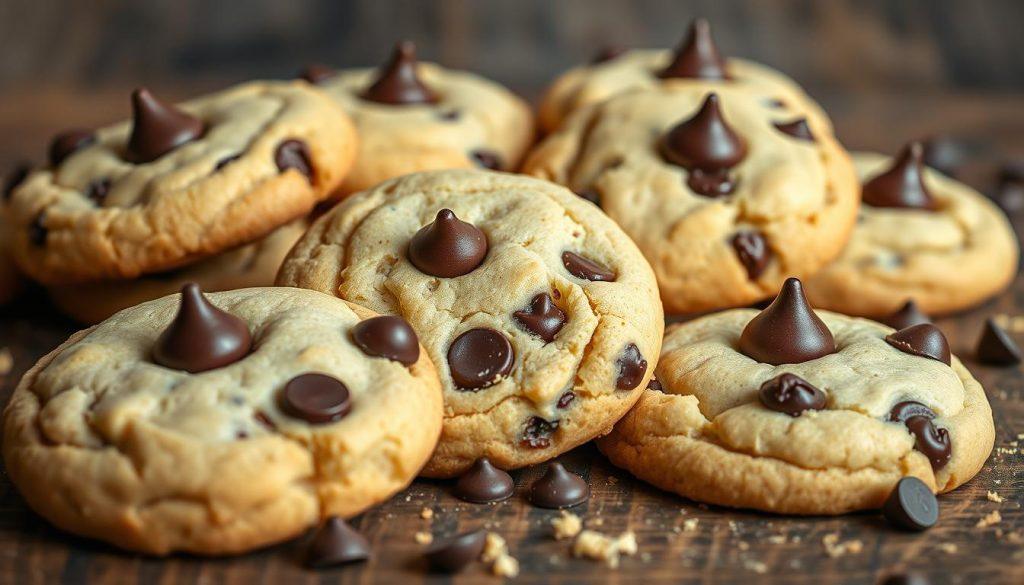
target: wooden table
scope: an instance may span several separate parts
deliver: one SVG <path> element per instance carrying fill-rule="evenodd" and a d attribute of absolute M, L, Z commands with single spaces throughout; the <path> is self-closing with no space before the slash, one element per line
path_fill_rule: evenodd
<path fill-rule="evenodd" d="M 595 449 L 587 445 L 561 458 L 568 467 L 589 479 L 594 495 L 576 510 L 589 526 L 610 534 L 633 530 L 641 551 L 614 571 L 597 562 L 571 558 L 567 541 L 554 541 L 549 521 L 558 514 L 528 506 L 519 494 L 542 470 L 528 469 L 513 473 L 520 490 L 511 501 L 491 506 L 468 505 L 451 497 L 449 482 L 418 481 L 389 502 L 353 521 L 370 540 L 376 554 L 369 563 L 316 573 L 300 567 L 301 540 L 236 558 L 209 559 L 181 556 L 161 560 L 123 553 L 108 546 L 63 534 L 32 513 L 5 476 L 0 481 L 0 585 L 56 582 L 129 583 L 368 583 L 373 582 L 432 583 L 494 581 L 479 564 L 457 577 L 426 576 L 414 534 L 425 530 L 440 536 L 484 525 L 505 536 L 521 566 L 520 583 L 784 582 L 789 583 L 872 583 L 889 570 L 912 568 L 929 573 L 933 583 L 1024 583 L 1024 456 L 1014 442 L 1024 430 L 1024 376 L 1019 368 L 990 368 L 972 361 L 973 346 L 984 317 L 997 313 L 1014 315 L 1024 311 L 1024 281 L 1019 277 L 1012 290 L 967 314 L 939 320 L 953 347 L 988 390 L 996 422 L 996 449 L 981 473 L 966 485 L 941 499 L 941 524 L 922 535 L 893 531 L 877 513 L 865 513 L 836 518 L 791 518 L 701 506 L 647 486 L 609 465 Z M 1018 95 L 962 95 L 822 96 L 835 118 L 840 137 L 854 147 L 894 151 L 903 140 L 937 131 L 950 132 L 965 139 L 971 156 L 962 177 L 981 188 L 989 188 L 994 167 L 1004 157 L 1024 158 L 1024 100 Z M 38 358 L 76 330 L 75 324 L 56 315 L 40 294 L 31 294 L 19 303 L 0 310 L 0 347 L 8 347 L 14 356 L 14 369 L 1 380 L 4 403 L 21 374 Z M 0 169 L 26 150 L 39 153 L 51 130 L 75 123 L 99 123 L 102 119 L 79 120 L 85 108 L 71 110 L 77 118 L 55 119 L 50 115 L 20 115 L 40 108 L 19 108 L 17 96 L 0 103 L 0 127 L 16 127 L 19 132 L 0 136 Z M 841 542 L 860 541 L 861 551 L 831 558 L 821 541 L 835 533 Z M 101 112 L 119 111 L 120 90 L 73 100 L 99 103 Z M 987 528 L 976 527 L 980 519 L 997 509 L 1003 521 Z M 70 103 L 58 94 L 43 96 L 47 103 Z M 1005 499 L 1001 504 L 987 500 L 989 490 Z M 683 530 L 685 520 L 698 519 L 695 530 Z M 431 521 L 420 517 L 424 507 L 434 511 Z"/>

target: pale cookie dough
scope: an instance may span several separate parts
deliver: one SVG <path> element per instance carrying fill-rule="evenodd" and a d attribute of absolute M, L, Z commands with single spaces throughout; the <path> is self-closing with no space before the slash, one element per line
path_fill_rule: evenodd
<path fill-rule="evenodd" d="M 136 164 L 127 145 L 134 126 L 131 120 L 95 131 L 94 140 L 69 153 L 54 167 L 33 172 L 12 194 L 8 208 L 14 254 L 21 268 L 34 279 L 50 285 L 109 279 L 134 278 L 142 274 L 169 270 L 250 242 L 295 219 L 305 216 L 340 184 L 355 157 L 357 138 L 349 117 L 326 95 L 298 82 L 251 82 L 180 105 L 206 125 L 204 133 L 149 162 Z M 302 148 L 303 143 L 310 176 L 290 165 L 282 169 L 279 154 L 284 147 L 286 162 L 295 163 Z"/>
<path fill-rule="evenodd" d="M 612 433 L 597 443 L 612 462 L 653 485 L 701 502 L 795 514 L 836 514 L 879 507 L 901 476 L 917 476 L 938 493 L 952 490 L 978 473 L 994 444 L 992 412 L 982 387 L 955 356 L 950 367 L 941 361 L 903 353 L 883 340 L 893 330 L 873 322 L 818 310 L 818 314 L 833 334 L 838 352 L 802 363 L 777 366 L 759 363 L 738 351 L 740 332 L 757 311 L 731 310 L 674 327 L 667 334 L 656 374 L 665 392 L 649 390 Z M 953 455 L 946 465 L 934 471 L 927 457 L 915 448 L 915 438 L 902 423 L 886 422 L 893 405 L 908 400 L 922 403 L 935 412 L 934 426 L 948 430 Z M 826 393 L 825 410 L 807 411 L 795 417 L 766 408 L 759 400 L 759 386 L 784 372 L 796 374 Z"/>
<path fill-rule="evenodd" d="M 481 456 L 500 468 L 515 468 L 544 461 L 606 432 L 630 408 L 650 378 L 661 341 L 663 317 L 654 277 L 639 251 L 621 231 L 598 210 L 561 187 L 532 178 L 484 171 L 453 170 L 421 173 L 388 182 L 346 200 L 314 224 L 283 264 L 277 284 L 318 289 L 384 313 L 399 313 L 412 324 L 439 371 L 445 395 L 446 416 L 441 442 L 424 474 L 450 477 L 467 469 Z M 451 278 L 435 277 L 420 271 L 407 257 L 411 237 L 446 208 L 484 233 L 489 246 L 481 264 L 471 272 Z M 476 328 L 494 330 L 511 345 L 512 362 L 507 373 L 488 386 L 470 390 L 457 388 L 448 355 L 454 340 Z M 544 294 L 566 319 L 550 343 L 523 327 L 512 313 L 529 309 L 536 296 Z M 613 280 L 587 280 L 569 272 L 562 258 L 566 252 L 583 255 L 612 275 Z"/>
<path fill-rule="evenodd" d="M 1012 228 L 1004 214 L 987 198 L 968 186 L 930 169 L 925 169 L 924 180 L 932 195 L 939 203 L 938 211 L 861 206 L 857 225 L 844 252 L 837 260 L 809 280 L 806 285 L 807 296 L 813 305 L 849 314 L 878 317 L 893 313 L 909 299 L 914 299 L 922 311 L 932 315 L 952 312 L 975 305 L 1006 288 L 1016 274 L 1018 261 L 1018 244 Z M 887 168 L 892 159 L 878 154 L 856 153 L 853 157 L 858 174 L 865 181 Z"/>
<path fill-rule="evenodd" d="M 312 291 L 281 288 L 255 288 L 207 295 L 212 303 L 248 323 L 255 349 L 235 363 L 194 375 L 153 363 L 154 343 L 178 310 L 178 294 L 122 311 L 104 323 L 74 335 L 25 374 L 5 412 L 3 454 L 12 481 L 35 511 L 64 530 L 155 555 L 183 551 L 204 555 L 242 552 L 295 536 L 329 516 L 350 517 L 404 489 L 430 456 L 442 425 L 442 397 L 436 373 L 424 350 L 411 366 L 365 353 L 351 339 L 352 326 L 375 315 L 370 311 Z M 329 374 L 346 384 L 351 397 L 351 411 L 337 422 L 312 424 L 288 414 L 279 406 L 283 389 L 293 377 L 310 372 Z"/>
<path fill-rule="evenodd" d="M 688 170 L 665 160 L 660 149 L 665 135 L 678 124 L 696 115 L 710 95 L 708 89 L 692 85 L 623 94 L 578 112 L 529 154 L 523 172 L 558 182 L 587 197 L 596 199 L 601 208 L 635 241 L 655 270 L 666 313 L 684 313 L 747 305 L 776 293 L 786 277 L 812 274 L 841 252 L 855 221 L 858 198 L 857 182 L 848 156 L 834 138 L 829 128 L 812 117 L 805 120 L 815 140 L 800 139 L 778 130 L 773 124 L 790 122 L 794 119 L 763 105 L 758 97 L 740 86 L 715 89 L 725 121 L 746 144 L 747 154 L 729 173 L 738 181 L 732 194 L 716 198 L 696 194 L 688 184 Z M 733 239 L 752 234 L 760 238 L 768 252 L 755 272 L 742 261 Z"/>

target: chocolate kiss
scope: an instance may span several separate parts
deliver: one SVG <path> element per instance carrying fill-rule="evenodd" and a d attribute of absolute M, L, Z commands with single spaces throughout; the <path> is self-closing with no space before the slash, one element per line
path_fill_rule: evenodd
<path fill-rule="evenodd" d="M 1022 353 L 1019 347 L 1009 335 L 990 318 L 987 319 L 977 345 L 976 356 L 982 363 L 994 365 L 1013 365 L 1022 362 Z"/>
<path fill-rule="evenodd" d="M 739 347 L 744 354 L 760 362 L 775 365 L 800 363 L 825 356 L 836 352 L 835 342 L 830 331 L 809 305 L 804 295 L 800 279 L 788 278 L 775 300 L 748 323 L 740 336 Z"/>
<path fill-rule="evenodd" d="M 157 159 L 181 145 L 196 139 L 205 133 L 205 124 L 197 118 L 157 99 L 145 88 L 135 89 L 132 95 L 133 119 L 132 133 L 128 145 L 127 158 L 133 163 L 147 163 Z"/>
<path fill-rule="evenodd" d="M 360 96 L 364 99 L 380 103 L 394 105 L 435 103 L 439 100 L 438 96 L 419 79 L 416 69 L 417 65 L 416 50 L 415 45 L 407 40 L 397 44 L 388 62 L 379 70 L 378 77 Z"/>
<path fill-rule="evenodd" d="M 885 337 L 885 341 L 902 352 L 943 362 L 947 365 L 951 364 L 950 348 L 944 335 L 937 327 L 929 323 L 925 323 L 905 328 L 895 332 Z"/>
<path fill-rule="evenodd" d="M 506 472 L 493 466 L 488 458 L 481 458 L 475 462 L 471 468 L 459 478 L 455 486 L 454 493 L 459 499 L 474 503 L 491 503 L 505 500 L 512 496 L 514 489 L 514 483 L 512 477 Z"/>
<path fill-rule="evenodd" d="M 365 560 L 369 558 L 371 554 L 370 545 L 364 536 L 354 530 L 342 519 L 338 517 L 330 517 L 317 531 L 310 543 L 306 555 L 306 566 L 313 568 L 321 568 Z"/>
<path fill-rule="evenodd" d="M 913 142 L 905 147 L 889 169 L 869 180 L 862 186 L 862 202 L 873 207 L 936 210 L 938 205 L 923 181 L 923 148 L 920 142 Z"/>
<path fill-rule="evenodd" d="M 446 539 L 436 541 L 426 550 L 425 555 L 430 566 L 433 571 L 447 573 L 456 573 L 478 559 L 483 551 L 486 540 L 486 533 L 483 529 L 462 533 Z"/>
<path fill-rule="evenodd" d="M 530 488 L 529 500 L 534 506 L 552 509 L 571 507 L 582 503 L 588 499 L 590 494 L 589 486 L 583 478 L 566 470 L 561 463 L 555 462 L 549 465 L 544 475 L 533 482 Z"/>
<path fill-rule="evenodd" d="M 661 142 L 661 153 L 668 162 L 681 166 L 689 170 L 698 169 L 708 172 L 723 171 L 733 167 L 744 159 L 747 149 L 745 141 L 731 129 L 723 117 L 720 107 L 719 98 L 716 93 L 709 93 L 699 111 L 692 117 L 677 124 L 666 133 Z"/>
<path fill-rule="evenodd" d="M 251 335 L 245 321 L 212 305 L 206 298 L 196 283 L 187 283 L 182 289 L 179 310 L 174 319 L 160 335 L 153 349 L 153 358 L 156 363 L 169 368 L 197 373 L 225 366 L 238 361 L 249 353 L 252 343 Z"/>
<path fill-rule="evenodd" d="M 657 74 L 660 78 L 694 78 L 714 80 L 726 80 L 730 78 L 726 70 L 725 60 L 721 57 L 711 36 L 709 23 L 706 19 L 697 18 L 691 24 L 686 37 L 677 49 L 672 62 L 664 69 Z"/>
<path fill-rule="evenodd" d="M 437 213 L 435 221 L 422 228 L 411 238 L 408 249 L 408 256 L 413 265 L 423 273 L 444 278 L 452 278 L 467 274 L 479 266 L 487 254 L 488 244 L 485 234 L 479 229 L 471 224 L 459 220 L 450 209 L 442 209 Z"/>
<path fill-rule="evenodd" d="M 931 323 L 931 321 L 918 307 L 915 301 L 910 299 L 898 310 L 890 315 L 882 319 L 881 322 L 897 330 L 903 329 L 915 325 L 925 323 Z"/>

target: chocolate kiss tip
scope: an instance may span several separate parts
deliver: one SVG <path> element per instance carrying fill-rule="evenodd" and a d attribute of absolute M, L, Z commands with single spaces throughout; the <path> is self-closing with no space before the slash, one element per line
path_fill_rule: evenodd
<path fill-rule="evenodd" d="M 977 345 L 976 358 L 983 363 L 993 365 L 1013 365 L 1022 362 L 1022 351 L 1012 338 L 990 318 L 986 321 Z"/>
<path fill-rule="evenodd" d="M 912 142 L 906 146 L 888 169 L 864 183 L 862 190 L 862 201 L 871 207 L 935 210 L 938 205 L 924 181 L 923 147 L 920 142 Z"/>
<path fill-rule="evenodd" d="M 252 340 L 247 324 L 241 319 L 214 306 L 206 298 L 196 283 L 187 283 L 182 289 L 178 311 L 174 319 L 160 335 L 153 349 L 153 358 L 156 363 L 169 368 L 197 373 L 225 366 L 235 362 L 247 355 L 251 348 Z"/>
<path fill-rule="evenodd" d="M 392 105 L 436 103 L 440 98 L 420 80 L 417 71 L 417 60 L 415 44 L 408 40 L 397 43 L 388 61 L 380 68 L 377 78 L 361 95 L 362 99 Z"/>
<path fill-rule="evenodd" d="M 307 551 L 305 562 L 309 568 L 321 568 L 365 560 L 371 556 L 371 548 L 365 537 L 357 532 L 342 519 L 337 517 L 331 517 L 318 529 L 311 542 Z"/>
<path fill-rule="evenodd" d="M 461 220 L 449 209 L 442 209 L 437 214 L 434 221 L 417 231 L 410 240 L 408 248 L 408 257 L 411 263 L 423 273 L 444 278 L 451 278 L 464 275 L 474 270 L 483 262 L 488 250 L 488 243 L 485 234 L 477 227 Z"/>
<path fill-rule="evenodd" d="M 147 163 L 157 159 L 178 147 L 203 135 L 205 131 L 205 125 L 201 120 L 173 106 L 160 101 L 147 88 L 137 88 L 132 94 L 133 121 L 132 130 L 127 149 L 128 158 L 135 163 Z"/>
<path fill-rule="evenodd" d="M 669 162 L 691 170 L 697 169 L 708 172 L 721 172 L 732 168 L 744 159 L 747 153 L 747 143 L 729 126 L 722 113 L 718 93 L 710 92 L 705 98 L 700 108 L 695 115 L 673 126 L 664 136 L 661 142 L 662 155 Z"/>
<path fill-rule="evenodd" d="M 813 311 L 806 299 L 799 279 L 789 278 L 785 282 L 776 299 L 748 323 L 740 336 L 739 347 L 744 354 L 760 362 L 775 365 L 801 363 L 828 355 L 836 352 L 834 338 L 826 325 Z"/>
<path fill-rule="evenodd" d="M 713 80 L 726 80 L 730 78 L 726 70 L 726 65 L 717 48 L 712 38 L 708 21 L 703 18 L 695 18 L 688 29 L 687 35 L 674 54 L 672 62 L 664 69 L 657 73 L 659 78 L 695 78 Z"/>

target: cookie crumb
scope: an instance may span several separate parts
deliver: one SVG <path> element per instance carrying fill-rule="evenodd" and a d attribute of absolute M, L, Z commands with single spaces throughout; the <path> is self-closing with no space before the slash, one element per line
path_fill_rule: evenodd
<path fill-rule="evenodd" d="M 740 541 L 736 544 L 740 551 L 745 551 L 749 550 L 750 546 L 746 541 Z"/>
<path fill-rule="evenodd" d="M 519 571 L 519 565 L 518 560 L 511 556 L 508 552 L 507 544 L 504 538 L 499 534 L 492 532 L 488 532 L 486 536 L 485 545 L 480 557 L 482 561 L 491 563 L 491 573 L 497 576 L 508 577 L 514 577 L 518 575 Z"/>
<path fill-rule="evenodd" d="M 0 350 L 0 376 L 5 376 L 13 369 L 13 356 L 8 348 L 5 347 Z"/>
<path fill-rule="evenodd" d="M 683 521 L 683 532 L 691 532 L 696 531 L 699 523 L 699 519 L 693 518 Z"/>
<path fill-rule="evenodd" d="M 977 522 L 976 525 L 977 528 L 986 528 L 993 525 L 1000 523 L 1002 520 L 1001 516 L 998 510 L 994 510 L 988 514 Z"/>
<path fill-rule="evenodd" d="M 744 561 L 744 567 L 749 570 L 758 574 L 764 574 L 767 572 L 768 568 L 764 562 L 749 559 Z"/>
<path fill-rule="evenodd" d="M 606 535 L 592 530 L 582 530 L 575 539 L 572 548 L 572 554 L 577 557 L 583 557 L 603 561 L 611 568 L 618 568 L 620 556 L 625 555 L 631 556 L 637 553 L 638 548 L 634 533 L 630 530 L 615 538 Z"/>
<path fill-rule="evenodd" d="M 414 533 L 414 539 L 418 544 L 423 545 L 430 545 L 433 541 L 433 537 L 431 533 L 422 531 Z"/>
<path fill-rule="evenodd" d="M 1004 500 L 999 494 L 993 491 L 988 491 L 986 495 L 987 499 L 992 502 L 998 503 L 1002 503 Z"/>
<path fill-rule="evenodd" d="M 771 535 L 767 537 L 767 541 L 771 544 L 785 544 L 786 540 L 786 535 Z"/>
<path fill-rule="evenodd" d="M 831 533 L 824 536 L 822 541 L 826 554 L 832 558 L 838 558 L 850 554 L 857 554 L 863 551 L 863 542 L 857 539 L 840 542 L 840 537 L 839 533 Z"/>
<path fill-rule="evenodd" d="M 956 554 L 958 551 L 958 546 L 953 543 L 941 543 L 938 547 L 939 550 L 945 553 L 950 554 Z"/>
<path fill-rule="evenodd" d="M 434 514 L 433 510 L 425 506 L 420 513 L 420 517 L 423 519 L 428 520 L 433 518 Z"/>
<path fill-rule="evenodd" d="M 554 530 L 554 535 L 556 540 L 560 540 L 577 536 L 582 531 L 582 522 L 579 516 L 562 509 L 560 516 L 552 519 L 551 524 Z"/>

